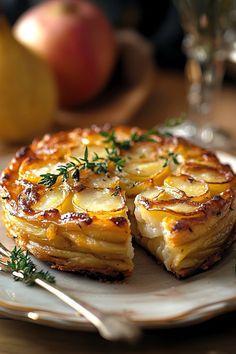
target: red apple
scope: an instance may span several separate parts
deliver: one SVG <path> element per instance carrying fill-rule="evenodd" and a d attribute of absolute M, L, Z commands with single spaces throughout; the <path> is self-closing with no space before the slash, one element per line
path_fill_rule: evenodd
<path fill-rule="evenodd" d="M 110 77 L 115 63 L 116 55 L 116 42 L 113 30 L 109 22 L 105 16 L 95 5 L 88 1 L 84 0 L 53 0 L 44 2 L 30 9 L 20 17 L 14 27 L 14 33 L 18 40 L 42 56 L 49 64 L 55 74 L 58 84 L 60 103 L 61 106 L 74 106 L 88 101 L 100 93 L 107 83 Z"/>

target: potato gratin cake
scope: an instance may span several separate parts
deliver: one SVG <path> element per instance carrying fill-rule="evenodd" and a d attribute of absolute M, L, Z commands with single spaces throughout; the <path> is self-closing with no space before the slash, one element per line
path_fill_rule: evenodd
<path fill-rule="evenodd" d="M 229 166 L 221 164 L 213 153 L 191 144 L 183 139 L 159 134 L 154 130 L 144 131 L 137 128 L 119 127 L 113 129 L 78 129 L 46 136 L 41 140 L 35 140 L 31 146 L 21 149 L 1 176 L 1 194 L 3 201 L 3 219 L 9 234 L 13 237 L 18 245 L 28 250 L 39 259 L 50 262 L 55 268 L 68 271 L 77 271 L 99 277 L 103 276 L 117 278 L 129 275 L 133 268 L 133 257 L 132 234 L 137 242 L 147 250 L 170 271 L 178 277 L 185 277 L 197 271 L 207 269 L 218 260 L 234 240 L 234 227 L 236 219 L 235 176 Z"/>

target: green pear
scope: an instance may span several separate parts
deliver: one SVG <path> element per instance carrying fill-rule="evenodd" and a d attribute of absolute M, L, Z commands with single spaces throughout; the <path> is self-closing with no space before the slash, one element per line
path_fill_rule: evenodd
<path fill-rule="evenodd" d="M 16 143 L 26 141 L 37 135 L 44 133 L 49 128 L 53 121 L 57 104 L 57 92 L 54 78 L 47 65 L 42 59 L 25 47 L 15 39 L 5 18 L 0 17 L 0 140 L 9 143 Z"/>

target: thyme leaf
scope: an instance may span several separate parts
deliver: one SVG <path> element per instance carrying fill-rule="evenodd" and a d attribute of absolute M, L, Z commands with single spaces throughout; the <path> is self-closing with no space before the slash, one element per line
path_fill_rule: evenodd
<path fill-rule="evenodd" d="M 153 128 L 151 129 L 150 129 L 146 132 L 142 134 L 137 134 L 136 132 L 131 135 L 131 138 L 132 142 L 136 143 L 137 142 L 144 142 L 142 141 L 149 142 L 155 142 L 155 139 L 151 138 L 151 136 L 156 135 L 160 135 L 160 134 L 157 129 Z"/>
<path fill-rule="evenodd" d="M 59 176 L 59 174 L 45 173 L 47 174 L 44 174 L 40 175 L 41 179 L 38 184 L 40 184 L 44 185 L 49 188 L 53 186 L 56 183 Z"/>
<path fill-rule="evenodd" d="M 121 158 L 117 150 L 113 145 L 110 149 L 108 148 L 105 149 L 107 153 L 107 159 L 115 164 L 115 168 L 117 172 L 121 172 L 124 167 L 125 163 L 125 160 Z"/>
<path fill-rule="evenodd" d="M 109 132 L 103 131 L 99 133 L 105 138 L 103 142 L 106 143 L 111 143 L 112 148 L 117 148 L 125 150 L 129 150 L 131 148 L 131 144 L 130 140 L 118 141 L 116 136 L 115 131 Z"/>
<path fill-rule="evenodd" d="M 169 152 L 168 151 L 167 156 L 160 156 L 160 158 L 164 160 L 164 162 L 162 166 L 163 168 L 167 167 L 170 163 L 172 160 L 174 164 L 178 165 L 181 163 L 178 160 L 178 154 L 173 152 Z"/>
<path fill-rule="evenodd" d="M 133 143 L 142 142 L 155 142 L 155 140 L 150 136 L 157 135 L 161 135 L 158 131 L 157 129 L 153 128 L 142 134 L 135 132 L 131 135 L 129 140 L 127 139 L 122 141 L 118 141 L 116 136 L 115 131 L 108 132 L 104 131 L 103 130 L 100 134 L 106 139 L 102 142 L 107 143 L 111 143 L 113 148 L 118 148 L 122 150 L 128 150 L 132 147 Z"/>
<path fill-rule="evenodd" d="M 24 252 L 21 248 L 14 247 L 12 251 L 11 250 L 10 258 L 8 262 L 8 266 L 11 270 L 13 272 L 17 272 L 22 274 L 22 278 L 15 276 L 15 280 L 21 280 L 28 285 L 32 285 L 37 277 L 38 278 L 39 278 L 46 281 L 50 283 L 55 283 L 55 277 L 48 272 L 49 271 L 38 270 L 36 265 L 35 265 L 31 259 L 28 254 L 28 252 Z"/>

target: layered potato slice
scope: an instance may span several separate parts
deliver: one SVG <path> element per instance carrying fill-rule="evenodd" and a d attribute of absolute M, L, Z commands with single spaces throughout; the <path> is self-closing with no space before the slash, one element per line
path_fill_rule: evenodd
<path fill-rule="evenodd" d="M 112 129 L 106 126 L 102 129 L 95 127 L 90 129 L 76 129 L 72 131 L 47 135 L 40 140 L 36 140 L 28 147 L 21 149 L 2 174 L 0 184 L 3 209 L 3 220 L 10 236 L 14 238 L 16 243 L 42 260 L 50 262 L 57 269 L 85 273 L 99 278 L 103 277 L 117 279 L 131 274 L 133 267 L 133 258 L 132 233 L 137 242 L 158 259 L 166 268 L 178 277 L 184 277 L 197 271 L 206 269 L 220 259 L 224 252 L 234 241 L 234 227 L 236 219 L 235 177 L 230 167 L 226 165 L 222 165 L 213 153 L 191 144 L 180 138 L 164 136 L 152 131 L 148 132 L 137 128 L 119 127 Z"/>
<path fill-rule="evenodd" d="M 192 176 L 182 175 L 174 175 L 167 177 L 164 183 L 164 187 L 140 193 L 135 200 L 135 216 L 137 224 L 137 230 L 136 237 L 137 241 L 154 255 L 166 268 L 180 278 L 188 276 L 198 271 L 207 269 L 213 264 L 221 258 L 225 250 L 231 245 L 235 238 L 234 228 L 236 219 L 236 205 L 234 185 L 234 181 L 226 182 L 230 184 L 223 188 L 223 182 L 215 183 L 216 179 L 212 175 L 212 179 L 207 180 L 206 176 L 199 173 L 196 180 Z M 184 195 L 170 198 L 169 190 L 174 191 L 175 188 L 185 194 Z M 215 185 L 212 190 L 210 184 Z"/>

